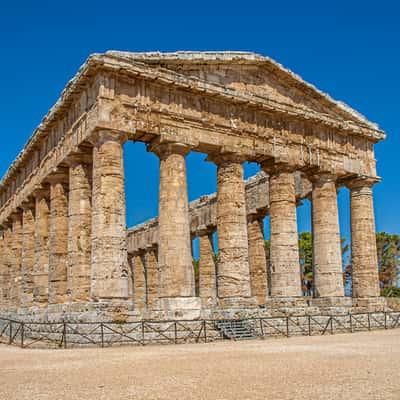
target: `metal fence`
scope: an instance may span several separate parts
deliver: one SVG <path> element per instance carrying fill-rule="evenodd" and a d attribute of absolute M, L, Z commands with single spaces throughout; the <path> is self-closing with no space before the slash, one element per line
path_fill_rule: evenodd
<path fill-rule="evenodd" d="M 229 339 L 219 327 L 221 320 L 160 321 L 144 321 L 120 323 L 116 322 L 93 322 L 89 323 L 59 322 L 24 322 L 0 317 L 0 342 L 25 348 L 41 348 L 106 347 L 121 345 L 176 344 L 187 343 L 205 343 Z M 266 339 L 274 337 L 307 336 L 385 329 L 391 329 L 400 327 L 400 312 L 379 312 L 371 313 L 336 315 L 289 316 L 241 319 L 241 324 L 249 330 L 254 338 Z M 229 324 L 229 320 L 224 320 L 225 324 Z M 231 320 L 233 325 L 238 320 Z"/>

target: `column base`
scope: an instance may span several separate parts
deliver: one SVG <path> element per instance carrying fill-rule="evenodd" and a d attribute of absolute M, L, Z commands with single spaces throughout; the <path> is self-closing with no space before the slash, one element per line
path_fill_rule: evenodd
<path fill-rule="evenodd" d="M 221 298 L 217 299 L 217 307 L 220 308 L 230 308 L 234 309 L 241 308 L 254 308 L 258 307 L 258 303 L 255 297 L 231 297 L 229 298 Z"/>
<path fill-rule="evenodd" d="M 327 308 L 334 307 L 347 307 L 351 308 L 352 306 L 352 298 L 348 297 L 320 297 L 318 298 L 311 298 L 309 304 L 312 306 L 324 308 L 329 307 Z"/>
<path fill-rule="evenodd" d="M 200 319 L 202 306 L 200 297 L 174 297 L 172 298 L 160 298 L 156 300 L 153 306 L 153 310 L 150 313 L 152 319 L 177 320 L 184 320 L 182 319 L 193 320 Z"/>
<path fill-rule="evenodd" d="M 365 311 L 368 312 L 380 312 L 385 311 L 390 307 L 389 303 L 388 298 L 382 297 L 371 297 L 367 298 L 353 298 L 352 301 L 353 308 L 357 308 L 359 312 Z M 399 303 L 399 310 L 400 308 L 400 301 Z"/>

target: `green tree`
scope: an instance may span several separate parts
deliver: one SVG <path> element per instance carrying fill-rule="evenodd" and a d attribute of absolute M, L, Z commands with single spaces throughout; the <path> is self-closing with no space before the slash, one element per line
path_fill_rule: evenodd
<path fill-rule="evenodd" d="M 398 287 L 398 282 L 400 266 L 400 235 L 383 232 L 378 232 L 376 235 L 378 264 L 381 286 L 383 288 Z"/>

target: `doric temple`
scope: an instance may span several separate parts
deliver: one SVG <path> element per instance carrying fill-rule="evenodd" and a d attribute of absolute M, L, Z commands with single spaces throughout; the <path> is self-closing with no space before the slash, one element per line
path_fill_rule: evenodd
<path fill-rule="evenodd" d="M 383 131 L 348 106 L 333 99 L 271 59 L 253 53 L 227 52 L 132 53 L 111 51 L 90 56 L 64 90 L 60 98 L 42 121 L 3 178 L 0 187 L 0 313 L 25 318 L 58 318 L 62 315 L 93 319 L 113 315 L 128 318 L 199 318 L 225 312 L 266 313 L 276 310 L 384 308 L 386 302 L 380 297 L 375 236 L 372 186 L 378 181 L 373 145 L 386 137 Z M 158 155 L 160 172 L 158 217 L 133 228 L 126 228 L 125 186 L 123 152 L 128 140 L 146 143 L 148 151 Z M 296 208 L 304 198 L 312 203 L 314 298 L 303 297 L 300 268 Z M 189 204 L 187 191 L 186 156 L 193 151 L 207 154 L 207 161 L 217 165 L 217 193 L 203 197 Z M 352 283 L 352 298 L 345 297 L 337 198 L 338 187 L 347 187 L 350 192 Z M 199 281 L 196 290 L 191 241 L 196 237 L 199 242 Z M 243 165 L 246 161 L 260 164 L 261 172 L 246 182 L 243 178 Z M 270 252 L 267 263 L 263 232 L 263 220 L 268 214 L 270 221 Z M 212 236 L 217 231 L 218 262 L 215 258 Z"/>

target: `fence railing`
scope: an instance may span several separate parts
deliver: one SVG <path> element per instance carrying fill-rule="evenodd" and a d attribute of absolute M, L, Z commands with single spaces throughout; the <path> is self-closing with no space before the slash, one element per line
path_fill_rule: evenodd
<path fill-rule="evenodd" d="M 159 321 L 144 321 L 120 323 L 116 322 L 90 322 L 85 323 L 71 322 L 26 322 L 0 317 L 0 342 L 27 348 L 39 347 L 54 348 L 90 347 L 108 347 L 122 345 L 174 344 L 187 343 L 205 343 L 228 339 L 218 327 L 217 320 Z M 400 312 L 377 312 L 356 314 L 266 317 L 242 319 L 241 322 L 253 333 L 255 338 L 285 337 L 302 335 L 307 336 L 385 329 L 400 328 Z"/>

